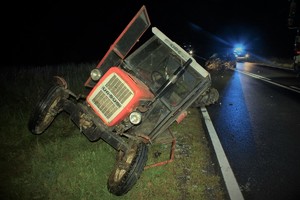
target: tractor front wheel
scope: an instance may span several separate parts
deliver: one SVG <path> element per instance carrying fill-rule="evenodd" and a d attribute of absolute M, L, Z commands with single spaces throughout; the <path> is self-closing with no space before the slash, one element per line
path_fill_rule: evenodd
<path fill-rule="evenodd" d="M 110 175 L 108 181 L 107 186 L 109 191 L 113 194 L 119 196 L 126 194 L 136 183 L 140 176 L 143 171 L 147 161 L 148 146 L 144 143 L 140 142 L 142 143 L 137 143 L 133 144 L 131 148 L 126 153 L 122 152 L 123 151 L 118 152 L 116 164 L 114 169 Z"/>
<path fill-rule="evenodd" d="M 35 107 L 29 119 L 28 127 L 31 132 L 35 134 L 40 134 L 44 132 L 49 126 L 57 115 L 63 110 L 63 100 L 67 97 L 63 87 L 60 85 L 54 84 L 56 85 L 51 86 L 45 94 L 39 101 Z"/>

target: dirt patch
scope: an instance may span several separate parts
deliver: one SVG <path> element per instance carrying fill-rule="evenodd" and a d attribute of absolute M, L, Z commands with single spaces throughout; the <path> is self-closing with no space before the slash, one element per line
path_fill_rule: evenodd
<path fill-rule="evenodd" d="M 227 191 L 224 186 L 222 177 L 217 169 L 219 169 L 213 156 L 213 148 L 212 150 L 204 128 L 202 125 L 202 116 L 197 108 L 189 108 L 187 117 L 179 124 L 175 123 L 170 127 L 170 131 L 176 139 L 176 143 L 174 153 L 174 160 L 166 164 L 146 169 L 143 173 L 135 188 L 128 193 L 131 198 L 145 199 L 180 200 L 194 199 L 209 200 L 224 200 L 228 199 Z M 171 143 L 165 143 L 163 144 L 153 144 L 149 150 L 149 156 L 148 165 L 165 161 L 171 158 Z M 136 188 L 143 188 L 143 191 L 136 196 Z"/>

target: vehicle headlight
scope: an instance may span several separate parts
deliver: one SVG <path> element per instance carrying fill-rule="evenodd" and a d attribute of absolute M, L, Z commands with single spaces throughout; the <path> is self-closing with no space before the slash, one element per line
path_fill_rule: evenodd
<path fill-rule="evenodd" d="M 142 116 L 140 112 L 135 111 L 131 113 L 129 117 L 130 122 L 135 125 L 139 124 L 141 122 L 142 118 Z"/>
<path fill-rule="evenodd" d="M 101 78 L 102 74 L 102 72 L 97 68 L 95 69 L 93 69 L 90 74 L 91 78 L 93 81 L 97 81 Z"/>

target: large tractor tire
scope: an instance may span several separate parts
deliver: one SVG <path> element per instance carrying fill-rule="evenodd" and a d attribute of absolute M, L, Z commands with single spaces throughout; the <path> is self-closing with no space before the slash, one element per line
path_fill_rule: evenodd
<path fill-rule="evenodd" d="M 218 90 L 214 88 L 211 88 L 208 90 L 197 99 L 193 104 L 194 107 L 208 106 L 216 103 L 219 99 L 219 94 Z"/>
<path fill-rule="evenodd" d="M 39 100 L 30 116 L 28 126 L 29 130 L 34 134 L 40 134 L 44 132 L 49 126 L 53 121 L 58 114 L 63 110 L 63 100 L 68 97 L 67 96 L 66 92 L 65 92 L 63 87 L 60 85 L 55 84 L 49 88 L 43 97 Z"/>
<path fill-rule="evenodd" d="M 131 149 L 127 153 L 121 152 L 123 151 L 118 152 L 116 164 L 114 169 L 110 175 L 107 184 L 108 190 L 113 194 L 119 196 L 126 194 L 136 183 L 140 176 L 143 171 L 147 161 L 148 155 L 148 146 L 144 143 L 139 143 L 133 145 Z"/>

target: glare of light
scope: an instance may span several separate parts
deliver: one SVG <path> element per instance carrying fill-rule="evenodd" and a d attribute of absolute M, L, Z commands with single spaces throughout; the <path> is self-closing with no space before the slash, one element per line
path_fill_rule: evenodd
<path fill-rule="evenodd" d="M 242 56 L 246 57 L 250 56 L 245 52 L 245 48 L 244 45 L 240 44 L 236 44 L 235 46 L 234 44 L 233 52 L 236 57 Z"/>
<path fill-rule="evenodd" d="M 240 47 L 236 47 L 238 48 L 235 48 L 235 51 L 240 52 L 244 50 Z"/>
<path fill-rule="evenodd" d="M 234 51 L 237 52 L 243 52 L 244 51 L 244 47 L 241 45 L 235 45 L 234 47 Z"/>

